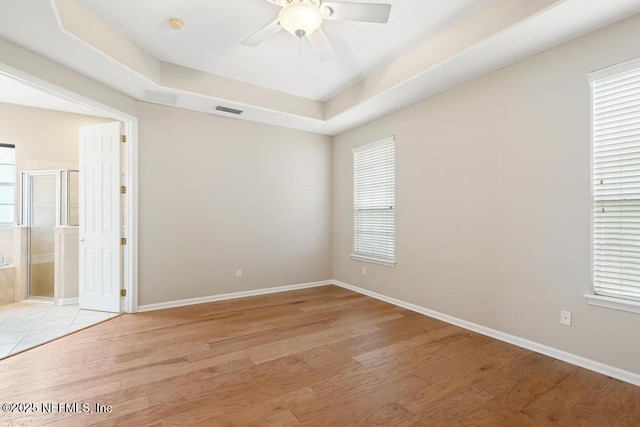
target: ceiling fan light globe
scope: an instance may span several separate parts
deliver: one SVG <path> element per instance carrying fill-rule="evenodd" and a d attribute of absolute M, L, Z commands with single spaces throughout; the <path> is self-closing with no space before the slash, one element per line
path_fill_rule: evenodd
<path fill-rule="evenodd" d="M 323 17 L 319 8 L 306 2 L 302 1 L 288 4 L 280 10 L 279 19 L 280 25 L 292 34 L 300 37 L 299 34 L 309 35 L 316 31 L 322 25 Z"/>

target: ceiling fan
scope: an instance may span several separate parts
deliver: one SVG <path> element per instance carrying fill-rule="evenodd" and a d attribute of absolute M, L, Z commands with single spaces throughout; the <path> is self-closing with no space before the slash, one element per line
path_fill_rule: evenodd
<path fill-rule="evenodd" d="M 306 37 L 318 55 L 321 61 L 325 61 L 333 56 L 334 52 L 331 44 L 321 27 L 324 20 L 333 20 L 356 21 L 378 23 L 384 23 L 388 22 L 391 8 L 391 4 L 372 3 L 349 3 L 314 0 L 265 0 L 282 8 L 277 19 L 264 27 L 243 41 L 242 44 L 251 47 L 256 47 L 270 37 L 284 29 L 301 39 Z"/>

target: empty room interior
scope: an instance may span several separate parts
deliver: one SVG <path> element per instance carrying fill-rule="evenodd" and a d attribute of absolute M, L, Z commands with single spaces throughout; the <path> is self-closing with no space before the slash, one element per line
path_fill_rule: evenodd
<path fill-rule="evenodd" d="M 640 0 L 339 0 L 190 0 L 4 0 L 0 6 L 0 425 L 206 425 L 417 425 L 442 426 L 640 425 L 640 4 Z"/>

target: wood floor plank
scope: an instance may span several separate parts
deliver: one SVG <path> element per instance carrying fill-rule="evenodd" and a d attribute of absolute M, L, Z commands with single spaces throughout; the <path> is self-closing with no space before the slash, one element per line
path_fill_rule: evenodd
<path fill-rule="evenodd" d="M 380 408 L 392 404 L 405 397 L 425 388 L 427 384 L 422 380 L 414 376 L 406 376 L 378 382 L 376 387 L 363 385 L 344 395 L 335 393 L 319 397 L 313 401 L 295 406 L 291 410 L 303 423 L 321 420 L 328 425 L 344 425 L 345 420 L 365 420 L 374 415 Z"/>
<path fill-rule="evenodd" d="M 252 425 L 271 425 L 268 420 L 272 422 L 276 419 L 282 418 L 283 409 L 312 401 L 316 398 L 315 394 L 308 386 L 271 399 L 265 400 L 257 404 L 245 407 L 235 411 L 230 411 L 222 417 L 211 418 L 202 422 L 202 426 L 221 425 L 235 425 L 239 426 Z M 299 420 L 288 408 L 287 423 L 294 421 L 293 424 L 299 424 Z M 290 418 L 295 416 L 295 420 Z"/>
<path fill-rule="evenodd" d="M 565 363 L 332 285 L 315 288 L 122 316 L 0 361 L 0 402 L 72 402 L 111 405 L 112 412 L 85 414 L 63 411 L 59 413 L 0 413 L 0 425 L 25 426 L 148 426 L 301 425 L 324 426 L 334 425 L 525 426 L 567 425 L 640 426 L 640 388 Z"/>
<path fill-rule="evenodd" d="M 392 333 L 383 325 L 379 325 L 381 330 L 370 334 L 347 338 L 341 341 L 312 349 L 298 353 L 297 355 L 315 369 L 335 363 L 344 363 L 363 353 L 371 351 L 424 334 L 424 330 L 417 328 L 410 328 Z"/>
<path fill-rule="evenodd" d="M 584 397 L 588 390 L 586 387 L 593 386 L 594 380 L 585 375 L 569 375 L 560 381 L 533 401 L 523 408 L 521 412 L 527 415 L 541 424 L 547 422 L 556 423 L 565 415 Z M 575 368 L 577 373 L 579 368 Z"/>
<path fill-rule="evenodd" d="M 419 425 L 422 418 L 411 413 L 396 402 L 380 407 L 373 412 L 362 421 L 362 424 L 366 425 L 385 426 L 391 426 L 398 427 Z"/>
<path fill-rule="evenodd" d="M 438 349 L 445 346 L 438 341 L 449 336 L 459 328 L 453 326 L 445 328 L 439 329 L 396 343 L 364 353 L 357 355 L 353 359 L 361 363 L 378 363 L 398 357 L 403 354 L 411 353 L 412 350 L 418 347 L 424 348 L 425 346 L 429 346 L 429 352 L 434 352 Z"/>
<path fill-rule="evenodd" d="M 483 407 L 466 415 L 458 417 L 460 422 L 463 426 L 470 427 L 503 426 L 532 427 L 539 427 L 541 424 L 519 411 L 512 410 L 504 406 L 487 406 L 486 403 Z"/>
<path fill-rule="evenodd" d="M 587 426 L 591 425 L 606 426 L 636 426 L 640 424 L 640 400 L 634 399 L 634 386 L 616 381 L 611 381 L 606 377 L 600 376 L 591 382 L 583 397 L 558 421 L 557 425 L 574 425 Z"/>

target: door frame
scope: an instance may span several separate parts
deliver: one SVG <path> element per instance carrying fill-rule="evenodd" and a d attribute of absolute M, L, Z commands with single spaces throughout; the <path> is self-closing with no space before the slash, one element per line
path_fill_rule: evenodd
<path fill-rule="evenodd" d="M 123 123 L 123 131 L 126 141 L 123 145 L 124 161 L 121 167 L 124 174 L 123 183 L 127 189 L 123 197 L 124 208 L 123 233 L 121 237 L 126 237 L 128 243 L 123 246 L 122 273 L 122 288 L 126 290 L 126 296 L 121 299 L 121 311 L 129 313 L 137 313 L 138 303 L 138 118 L 135 116 L 74 92 L 32 75 L 4 64 L 0 62 L 0 74 L 12 78 L 33 88 L 85 107 L 90 111 L 93 110 Z"/>

